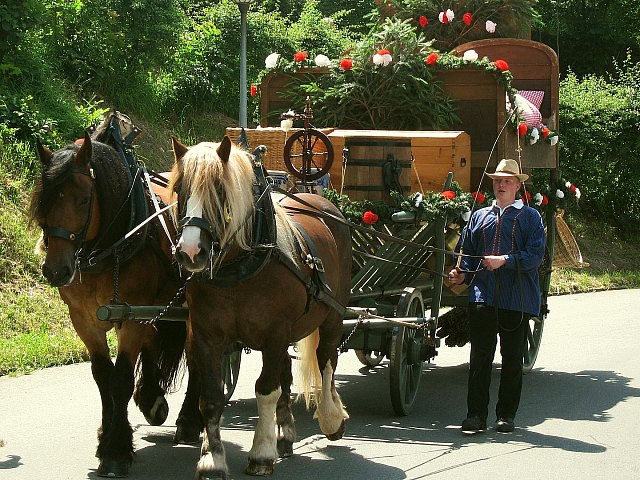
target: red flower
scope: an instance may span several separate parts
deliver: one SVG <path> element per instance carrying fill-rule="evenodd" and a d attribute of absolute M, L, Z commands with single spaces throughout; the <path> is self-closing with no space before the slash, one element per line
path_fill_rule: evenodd
<path fill-rule="evenodd" d="M 528 128 L 525 122 L 523 122 L 519 124 L 518 129 L 518 133 L 521 138 L 525 136 L 528 130 Z"/>
<path fill-rule="evenodd" d="M 302 62 L 304 60 L 308 58 L 308 53 L 303 51 L 299 51 L 295 53 L 294 57 L 294 61 L 298 62 Z"/>
<path fill-rule="evenodd" d="M 481 192 L 479 191 L 475 191 L 477 192 L 474 192 L 470 195 L 479 203 L 484 203 L 486 199 L 485 195 Z"/>
<path fill-rule="evenodd" d="M 425 28 L 428 24 L 428 20 L 426 16 L 422 15 L 419 18 L 419 23 L 422 28 Z"/>
<path fill-rule="evenodd" d="M 467 12 L 467 13 L 464 14 L 462 19 L 465 24 L 465 25 L 470 26 L 472 22 L 473 18 L 473 16 L 472 14 Z"/>
<path fill-rule="evenodd" d="M 569 188 L 569 190 L 575 194 L 576 193 L 576 189 L 575 185 L 571 184 Z"/>
<path fill-rule="evenodd" d="M 503 60 L 496 60 L 494 63 L 495 66 L 502 72 L 509 70 L 509 66 L 507 62 Z"/>
<path fill-rule="evenodd" d="M 432 54 L 428 55 L 425 61 L 427 65 L 435 65 L 439 57 L 439 54 L 437 53 L 430 53 Z"/>
<path fill-rule="evenodd" d="M 545 141 L 549 135 L 550 132 L 548 128 L 547 127 L 543 127 L 542 130 L 542 136 Z"/>
<path fill-rule="evenodd" d="M 524 196 L 527 204 L 530 203 L 531 199 L 531 195 L 529 191 L 525 189 Z"/>
<path fill-rule="evenodd" d="M 258 89 L 256 85 L 251 85 L 250 88 L 250 93 L 251 97 L 253 97 L 257 96 L 258 92 Z"/>
<path fill-rule="evenodd" d="M 376 223 L 378 221 L 379 217 L 378 215 L 370 211 L 366 211 L 365 213 L 364 211 L 363 217 L 362 219 L 365 224 L 372 225 Z"/>
<path fill-rule="evenodd" d="M 547 205 L 549 201 L 548 197 L 544 194 L 542 194 L 542 198 L 541 205 Z"/>
<path fill-rule="evenodd" d="M 339 64 L 340 69 L 347 71 L 351 70 L 353 65 L 353 63 L 351 59 L 347 58 L 343 58 L 340 62 L 340 66 Z"/>
<path fill-rule="evenodd" d="M 442 192 L 442 196 L 447 199 L 451 200 L 455 198 L 456 197 L 456 193 L 454 191 L 448 190 Z"/>
<path fill-rule="evenodd" d="M 379 50 L 378 49 L 377 54 L 382 55 L 390 54 L 390 51 L 386 49 L 382 49 L 384 50 Z"/>

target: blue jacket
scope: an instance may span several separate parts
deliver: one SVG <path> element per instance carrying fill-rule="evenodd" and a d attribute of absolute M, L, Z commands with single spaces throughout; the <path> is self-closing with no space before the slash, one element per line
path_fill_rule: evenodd
<path fill-rule="evenodd" d="M 469 302 L 474 303 L 481 303 L 498 308 L 524 312 L 536 316 L 540 314 L 541 292 L 538 271 L 545 253 L 545 234 L 542 219 L 538 211 L 533 208 L 517 203 L 506 207 L 502 213 L 496 205 L 475 211 L 463 233 L 462 253 L 470 256 L 463 256 L 460 265 L 463 270 L 473 271 L 482 267 L 480 259 L 471 256 L 500 255 L 507 255 L 507 263 L 495 271 L 484 270 L 474 273 L 465 273 L 465 283 L 469 284 Z M 516 204 L 522 207 L 517 209 Z"/>

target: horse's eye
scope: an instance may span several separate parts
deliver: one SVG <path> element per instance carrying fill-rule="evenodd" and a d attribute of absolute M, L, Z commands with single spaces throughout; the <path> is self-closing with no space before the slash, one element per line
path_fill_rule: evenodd
<path fill-rule="evenodd" d="M 88 204 L 89 204 L 91 197 L 89 196 L 85 197 L 83 197 L 79 199 L 77 203 L 78 207 L 82 207 L 87 205 Z"/>

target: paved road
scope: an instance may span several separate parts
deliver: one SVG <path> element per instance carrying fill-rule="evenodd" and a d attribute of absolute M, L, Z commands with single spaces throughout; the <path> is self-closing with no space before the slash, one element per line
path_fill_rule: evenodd
<path fill-rule="evenodd" d="M 274 480 L 301 479 L 471 479 L 482 478 L 512 479 L 640 479 L 640 357 L 638 343 L 640 336 L 639 289 L 555 297 L 550 300 L 551 313 L 545 328 L 542 347 L 534 371 L 526 377 L 516 432 L 508 436 L 490 431 L 466 437 L 458 428 L 465 412 L 466 379 L 468 348 L 442 347 L 436 363 L 424 371 L 417 408 L 409 417 L 394 417 L 388 394 L 388 368 L 364 369 L 350 352 L 341 356 L 338 372 L 340 391 L 351 415 L 345 439 L 332 443 L 322 438 L 315 422 L 299 403 L 295 409 L 299 437 L 293 457 L 277 463 Z M 18 378 L 0 378 L 0 474 L 0 480 L 56 480 L 96 478 L 95 434 L 100 412 L 98 393 L 92 380 L 88 363 L 46 370 Z M 192 479 L 199 447 L 171 445 L 174 423 L 184 392 L 170 395 L 171 413 L 164 427 L 149 427 L 133 405 L 130 409 L 137 453 L 130 477 L 134 480 Z M 223 436 L 233 479 L 249 479 L 243 472 L 256 418 L 253 386 L 259 367 L 259 353 L 244 356 L 240 380 L 232 405 L 225 410 Z M 494 375 L 492 399 L 494 403 L 498 377 Z"/>

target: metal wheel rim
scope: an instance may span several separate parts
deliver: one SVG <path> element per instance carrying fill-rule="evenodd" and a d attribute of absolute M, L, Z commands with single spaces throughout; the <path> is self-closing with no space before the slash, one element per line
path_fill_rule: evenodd
<path fill-rule="evenodd" d="M 537 317 L 531 317 L 528 322 L 527 335 L 525 342 L 523 365 L 523 372 L 527 373 L 531 371 L 537 358 L 541 342 L 544 324 L 544 317 L 541 318 Z"/>
<path fill-rule="evenodd" d="M 355 350 L 355 353 L 358 359 L 362 364 L 366 366 L 373 367 L 378 365 L 383 361 L 384 355 L 377 351 L 368 351 L 366 352 L 362 350 Z"/>

